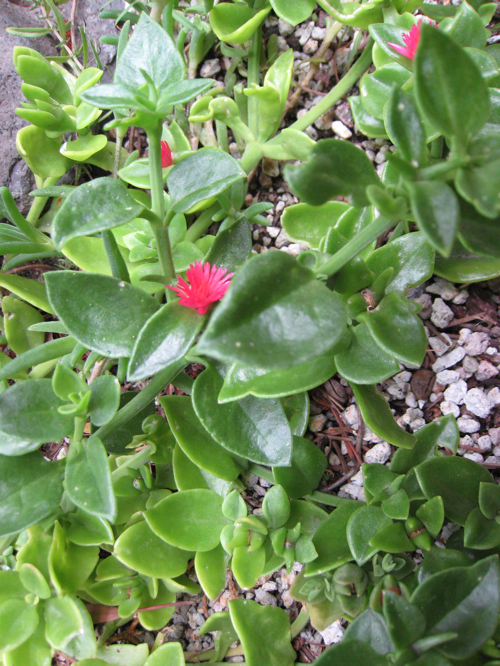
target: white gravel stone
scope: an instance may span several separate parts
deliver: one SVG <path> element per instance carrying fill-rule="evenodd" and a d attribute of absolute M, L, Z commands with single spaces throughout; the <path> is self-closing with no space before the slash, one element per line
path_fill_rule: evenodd
<path fill-rule="evenodd" d="M 361 469 L 351 478 L 350 482 L 361 487 L 364 485 L 363 478 L 362 470 Z"/>
<path fill-rule="evenodd" d="M 357 429 L 359 423 L 358 418 L 358 414 L 357 410 L 356 405 L 352 404 L 342 414 L 346 421 L 348 425 L 352 427 L 353 429 Z"/>
<path fill-rule="evenodd" d="M 477 380 L 481 382 L 491 378 L 499 374 L 498 368 L 488 361 L 482 360 L 479 365 L 478 369 L 476 372 L 476 376 Z"/>
<path fill-rule="evenodd" d="M 293 243 L 288 246 L 289 247 L 284 248 L 290 255 L 296 257 L 303 252 L 309 249 L 308 248 L 308 247 L 298 243 Z"/>
<path fill-rule="evenodd" d="M 465 433 L 474 433 L 480 431 L 480 423 L 474 419 L 463 416 L 458 418 L 457 419 L 457 424 L 460 432 Z"/>
<path fill-rule="evenodd" d="M 391 396 L 397 400 L 404 400 L 405 396 L 409 389 L 409 384 L 405 383 L 395 383 L 387 388 L 387 393 Z"/>
<path fill-rule="evenodd" d="M 450 350 L 453 344 L 451 339 L 447 334 L 443 333 L 441 337 L 429 337 L 429 343 L 431 347 L 437 356 L 441 356 Z M 445 337 L 445 340 L 441 339 Z"/>
<path fill-rule="evenodd" d="M 472 356 L 466 355 L 463 360 L 462 365 L 463 369 L 471 376 L 477 371 L 479 367 L 479 363 L 477 359 Z"/>
<path fill-rule="evenodd" d="M 463 345 L 470 336 L 472 333 L 470 329 L 464 328 L 459 331 L 459 338 L 457 342 L 459 345 Z"/>
<path fill-rule="evenodd" d="M 283 230 L 280 230 L 280 231 L 275 241 L 275 246 L 279 249 L 286 246 L 290 245 L 290 241 L 289 240 L 286 236 Z"/>
<path fill-rule="evenodd" d="M 488 435 L 484 435 L 480 437 L 479 437 L 476 443 L 476 445 L 480 448 L 485 451 L 490 451 L 492 448 L 492 441 L 490 436 Z"/>
<path fill-rule="evenodd" d="M 413 392 L 409 391 L 405 397 L 405 402 L 409 408 L 417 408 L 419 405 L 417 400 Z"/>
<path fill-rule="evenodd" d="M 320 432 L 324 427 L 327 421 L 326 415 L 322 413 L 312 416 L 309 420 L 309 429 L 313 432 Z"/>
<path fill-rule="evenodd" d="M 311 34 L 312 38 L 319 40 L 323 40 L 325 38 L 326 32 L 326 28 L 322 28 L 316 25 L 313 29 Z"/>
<path fill-rule="evenodd" d="M 455 403 L 456 405 L 460 405 L 464 403 L 464 400 L 468 390 L 467 383 L 463 380 L 458 380 L 456 383 L 450 384 L 444 392 L 444 396 L 445 400 Z"/>
<path fill-rule="evenodd" d="M 456 418 L 458 418 L 460 414 L 460 410 L 457 404 L 449 401 L 442 401 L 439 405 L 442 415 L 447 415 L 451 413 Z"/>
<path fill-rule="evenodd" d="M 454 318 L 454 314 L 452 310 L 447 306 L 443 299 L 438 297 L 434 300 L 432 308 L 431 320 L 434 325 L 439 328 L 446 328 Z"/>
<path fill-rule="evenodd" d="M 452 299 L 452 302 L 457 305 L 461 305 L 465 303 L 467 300 L 469 296 L 469 294 L 467 290 L 461 290 L 457 296 Z"/>
<path fill-rule="evenodd" d="M 372 447 L 364 456 L 364 462 L 368 464 L 376 463 L 380 464 L 384 464 L 389 458 L 391 454 L 391 448 L 389 443 L 385 442 L 382 442 Z"/>
<path fill-rule="evenodd" d="M 203 78 L 210 78 L 221 71 L 221 67 L 220 63 L 218 59 L 209 59 L 211 60 L 206 60 L 200 69 L 200 76 Z"/>
<path fill-rule="evenodd" d="M 484 458 L 483 457 L 480 453 L 476 452 L 466 452 L 463 457 L 475 461 L 473 462 L 482 463 L 484 462 Z"/>
<path fill-rule="evenodd" d="M 490 428 L 488 431 L 489 436 L 491 437 L 492 443 L 494 447 L 499 447 L 499 451 L 498 455 L 500 455 L 500 428 Z M 498 453 L 494 453 L 495 456 Z"/>
<path fill-rule="evenodd" d="M 293 34 L 295 30 L 295 26 L 291 25 L 282 19 L 280 17 L 278 24 L 278 28 L 280 35 L 284 36 L 285 37 L 289 36 Z"/>
<path fill-rule="evenodd" d="M 363 491 L 363 488 L 353 483 L 347 483 L 341 487 L 342 491 L 351 497 L 356 500 L 359 499 L 360 492 Z"/>
<path fill-rule="evenodd" d="M 451 283 L 443 278 L 435 277 L 433 283 L 426 287 L 426 292 L 438 295 L 445 300 L 451 300 L 459 294 L 459 290 Z"/>
<path fill-rule="evenodd" d="M 340 624 L 341 620 L 337 620 L 324 630 L 320 633 L 326 645 L 337 643 L 341 641 L 344 633 L 344 630 Z"/>
<path fill-rule="evenodd" d="M 492 347 L 488 347 L 485 352 L 486 355 L 493 356 L 497 354 L 498 353 L 498 349 L 494 347 L 490 346 Z"/>
<path fill-rule="evenodd" d="M 497 406 L 500 405 L 500 390 L 497 386 L 490 390 L 487 395 L 488 401 L 490 405 L 492 408 Z"/>
<path fill-rule="evenodd" d="M 409 424 L 412 431 L 413 432 L 415 432 L 426 425 L 425 419 L 421 418 L 417 418 Z"/>
<path fill-rule="evenodd" d="M 488 334 L 479 332 L 473 332 L 468 338 L 464 345 L 465 352 L 471 356 L 476 356 L 485 352 L 489 345 L 490 338 Z"/>
<path fill-rule="evenodd" d="M 271 238 L 277 238 L 281 231 L 282 230 L 278 227 L 269 226 L 265 228 L 267 233 Z"/>
<path fill-rule="evenodd" d="M 261 588 L 255 589 L 255 597 L 257 601 L 263 605 L 272 606 L 277 606 L 277 598 L 273 595 L 266 591 Z"/>
<path fill-rule="evenodd" d="M 460 379 L 459 371 L 451 370 L 444 370 L 436 374 L 436 382 L 442 385 L 447 386 L 456 382 Z"/>
<path fill-rule="evenodd" d="M 466 394 L 464 402 L 468 410 L 480 418 L 486 418 L 489 414 L 491 410 L 491 407 L 487 397 L 482 389 L 478 388 L 472 388 Z"/>
<path fill-rule="evenodd" d="M 306 41 L 303 47 L 303 51 L 308 55 L 313 55 L 318 49 L 319 44 L 317 40 L 311 38 Z"/>
<path fill-rule="evenodd" d="M 397 373 L 399 374 L 394 375 L 393 380 L 398 383 L 401 383 L 406 382 L 406 383 L 410 382 L 410 381 L 412 377 L 412 373 L 408 370 L 404 370 L 404 371 Z"/>
<path fill-rule="evenodd" d="M 457 364 L 464 358 L 465 354 L 463 347 L 457 347 L 454 349 L 437 359 L 435 363 L 431 366 L 435 373 L 438 373 Z"/>
<path fill-rule="evenodd" d="M 338 120 L 332 121 L 332 129 L 335 134 L 340 137 L 344 139 L 349 139 L 352 135 L 352 133 L 348 127 L 342 122 Z"/>

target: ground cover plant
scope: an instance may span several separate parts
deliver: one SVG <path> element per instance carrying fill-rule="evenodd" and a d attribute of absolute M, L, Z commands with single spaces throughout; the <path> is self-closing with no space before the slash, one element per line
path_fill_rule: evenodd
<path fill-rule="evenodd" d="M 442 416 L 413 433 L 400 426 L 376 386 L 406 368 L 421 366 L 428 343 L 418 304 L 407 293 L 434 275 L 467 285 L 500 276 L 500 46 L 486 44 L 496 4 L 464 1 L 458 6 L 413 2 L 318 2 L 332 18 L 327 28 L 332 39 L 345 26 L 358 30 L 351 68 L 322 100 L 290 125 L 282 123 L 294 75 L 294 52 L 279 53 L 274 39 L 263 41 L 262 24 L 273 13 L 293 26 L 307 19 L 316 8 L 311 0 L 182 3 L 173 0 L 102 12 L 122 26 L 117 43 L 117 64 L 111 81 L 102 84 L 103 70 L 87 66 L 88 45 L 83 33 L 80 68 L 73 50 L 52 60 L 23 45 L 12 54 L 26 100 L 16 113 L 28 123 L 17 135 L 17 149 L 37 179 L 31 209 L 25 218 L 6 187 L 0 190 L 3 309 L 0 402 L 0 652 L 5 666 L 48 666 L 56 654 L 85 665 L 178 666 L 194 660 L 160 631 L 153 646 L 106 643 L 134 618 L 148 631 L 163 630 L 175 611 L 177 595 L 205 594 L 212 601 L 225 589 L 228 567 L 240 589 L 250 590 L 263 575 L 302 564 L 289 593 L 303 607 L 293 624 L 283 609 L 237 598 L 207 619 L 199 634 L 215 633 L 214 647 L 193 657 L 213 664 L 242 655 L 249 665 L 291 666 L 298 659 L 291 643 L 308 622 L 321 631 L 342 617 L 349 624 L 342 641 L 322 652 L 318 666 L 367 665 L 468 666 L 500 664 L 500 490 L 489 470 L 458 454 L 459 432 L 454 414 Z M 337 374 L 350 385 L 364 422 L 374 434 L 398 449 L 389 464 L 362 464 L 365 503 L 319 490 L 327 465 L 325 453 L 306 436 L 310 412 L 308 392 Z M 289 239 L 308 247 L 296 257 L 276 250 L 252 255 L 252 225 L 267 225 L 267 202 L 247 203 L 249 177 L 263 159 L 283 161 L 286 184 L 301 202 L 287 208 L 281 224 Z M 305 130 L 357 84 L 349 100 L 356 126 L 368 137 L 389 139 L 394 147 L 381 176 L 363 150 L 342 139 L 313 140 Z M 209 50 L 218 48 L 230 62 L 224 82 L 196 75 Z M 243 477 L 250 472 L 267 481 L 260 512 L 249 512 Z M 147 134 L 148 157 L 126 152 L 122 145 L 131 127 Z M 33 260 L 54 262 L 42 281 L 20 276 L 13 270 Z M 44 0 L 63 36 L 68 27 L 56 4 Z M 444 548 L 434 545 L 446 522 L 456 525 Z M 58 455 L 49 455 L 50 444 L 59 442 Z M 241 158 L 231 155 L 231 142 L 236 142 Z"/>

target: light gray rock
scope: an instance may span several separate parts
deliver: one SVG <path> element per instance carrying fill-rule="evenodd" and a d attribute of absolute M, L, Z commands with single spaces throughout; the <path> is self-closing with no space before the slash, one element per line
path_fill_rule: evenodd
<path fill-rule="evenodd" d="M 219 60 L 217 58 L 213 59 L 206 60 L 203 64 L 200 69 L 200 76 L 203 78 L 211 78 L 221 71 L 221 66 Z"/>
<path fill-rule="evenodd" d="M 468 434 L 478 432 L 480 429 L 480 423 L 474 419 L 463 416 L 458 418 L 457 419 L 457 424 L 460 432 Z"/>
<path fill-rule="evenodd" d="M 442 414 L 447 415 L 451 413 L 456 418 L 458 418 L 460 414 L 460 410 L 457 404 L 444 400 L 439 405 Z"/>
<path fill-rule="evenodd" d="M 444 370 L 436 374 L 436 382 L 442 385 L 447 386 L 456 382 L 460 379 L 459 371 L 451 370 Z"/>
<path fill-rule="evenodd" d="M 484 458 L 483 457 L 480 453 L 476 452 L 466 452 L 463 457 L 475 461 L 473 462 L 482 463 L 484 462 Z"/>
<path fill-rule="evenodd" d="M 339 120 L 334 120 L 332 124 L 331 128 L 336 135 L 343 139 L 349 139 L 352 135 L 352 133 L 348 127 L 344 123 Z"/>
<path fill-rule="evenodd" d="M 340 623 L 342 621 L 338 620 L 332 624 L 320 633 L 326 645 L 337 643 L 341 641 L 344 633 L 344 629 L 342 627 Z"/>
<path fill-rule="evenodd" d="M 275 241 L 275 246 L 279 249 L 286 246 L 290 245 L 290 242 L 286 236 L 283 230 L 280 230 L 280 231 Z"/>
<path fill-rule="evenodd" d="M 291 25 L 282 19 L 280 17 L 278 24 L 278 29 L 281 36 L 285 37 L 289 36 L 293 34 L 295 30 L 295 26 Z"/>
<path fill-rule="evenodd" d="M 320 432 L 324 427 L 328 418 L 322 412 L 320 414 L 313 416 L 309 419 L 309 429 L 313 432 Z"/>
<path fill-rule="evenodd" d="M 459 331 L 459 338 L 456 342 L 460 345 L 463 345 L 473 332 L 470 329 L 464 328 Z"/>
<path fill-rule="evenodd" d="M 290 255 L 296 257 L 303 252 L 309 249 L 307 246 L 297 243 L 293 243 L 288 246 L 289 247 L 284 248 Z"/>
<path fill-rule="evenodd" d="M 466 355 L 463 359 L 462 366 L 465 372 L 470 373 L 470 377 L 479 369 L 479 363 L 477 359 L 472 356 Z"/>
<path fill-rule="evenodd" d="M 255 590 L 255 598 L 260 604 L 270 606 L 277 606 L 277 598 L 269 592 L 262 589 L 263 588 L 259 588 Z"/>
<path fill-rule="evenodd" d="M 435 277 L 433 282 L 430 285 L 426 287 L 426 291 L 429 293 L 435 294 L 439 296 L 444 300 L 451 300 L 459 295 L 459 290 L 451 283 L 443 278 Z"/>
<path fill-rule="evenodd" d="M 431 347 L 438 357 L 442 355 L 450 350 L 453 344 L 451 339 L 447 334 L 443 333 L 440 337 L 429 337 L 429 343 Z"/>
<path fill-rule="evenodd" d="M 389 458 L 391 454 L 391 448 L 389 443 L 385 442 L 380 443 L 375 445 L 370 450 L 365 453 L 364 458 L 364 462 L 368 464 L 376 463 L 380 464 L 384 464 Z"/>
<path fill-rule="evenodd" d="M 446 304 L 443 299 L 438 297 L 433 301 L 431 320 L 434 325 L 439 328 L 446 328 L 454 318 L 454 314 L 452 310 Z"/>
<path fill-rule="evenodd" d="M 437 359 L 435 363 L 431 366 L 435 373 L 438 373 L 457 364 L 464 358 L 465 354 L 463 347 L 457 347 L 454 349 Z"/>
<path fill-rule="evenodd" d="M 452 299 L 452 302 L 457 305 L 461 305 L 465 303 L 467 300 L 469 296 L 469 294 L 467 290 L 461 290 L 458 294 L 457 296 Z"/>
<path fill-rule="evenodd" d="M 448 386 L 444 393 L 445 400 L 455 403 L 456 405 L 460 405 L 464 403 L 464 400 L 468 390 L 467 383 L 463 380 L 458 380 L 458 381 Z"/>
<path fill-rule="evenodd" d="M 492 441 L 490 436 L 488 435 L 484 435 L 480 437 L 479 437 L 476 443 L 476 445 L 480 448 L 485 451 L 490 451 L 492 448 Z"/>
<path fill-rule="evenodd" d="M 466 395 L 464 401 L 468 410 L 480 418 L 486 418 L 489 414 L 491 410 L 491 406 L 486 395 L 482 389 L 476 387 L 469 390 Z"/>
<path fill-rule="evenodd" d="M 479 365 L 478 369 L 476 372 L 476 376 L 477 380 L 481 382 L 491 378 L 499 374 L 498 368 L 488 361 L 482 360 Z"/>
<path fill-rule="evenodd" d="M 492 445 L 496 447 L 500 445 L 500 428 L 491 428 L 487 431 L 492 441 Z M 494 453 L 495 456 L 498 453 Z"/>
<path fill-rule="evenodd" d="M 487 395 L 488 401 L 491 407 L 493 408 L 499 405 L 500 405 L 500 389 L 497 387 L 495 387 L 489 391 Z"/>
<path fill-rule="evenodd" d="M 471 356 L 476 356 L 485 352 L 489 345 L 490 339 L 489 335 L 485 333 L 477 332 L 473 332 L 467 339 L 464 345 L 464 349 L 466 353 Z"/>

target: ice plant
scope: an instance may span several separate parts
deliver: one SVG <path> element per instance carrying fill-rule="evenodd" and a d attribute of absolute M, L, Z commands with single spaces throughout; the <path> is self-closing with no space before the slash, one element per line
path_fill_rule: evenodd
<path fill-rule="evenodd" d="M 172 153 L 169 144 L 165 141 L 161 141 L 161 158 L 162 168 L 166 168 L 173 165 Z"/>
<path fill-rule="evenodd" d="M 404 33 L 403 38 L 404 46 L 388 42 L 388 45 L 400 54 L 412 60 L 415 58 L 420 38 L 421 28 L 422 21 L 420 19 L 417 23 L 413 25 L 409 33 Z"/>
<path fill-rule="evenodd" d="M 168 288 L 174 291 L 180 298 L 180 304 L 188 307 L 195 308 L 199 314 L 205 314 L 211 304 L 221 299 L 225 294 L 229 286 L 233 273 L 226 274 L 227 270 L 222 268 L 218 268 L 214 265 L 211 266 L 209 262 L 203 263 L 199 261 L 192 264 L 186 272 L 187 281 L 180 276 L 176 287 L 168 286 Z"/>

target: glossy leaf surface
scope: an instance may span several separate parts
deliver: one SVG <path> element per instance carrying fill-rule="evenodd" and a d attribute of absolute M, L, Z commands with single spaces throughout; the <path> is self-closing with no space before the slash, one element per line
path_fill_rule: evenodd
<path fill-rule="evenodd" d="M 360 567 L 370 560 L 378 549 L 369 545 L 371 538 L 381 529 L 385 528 L 392 523 L 391 519 L 387 517 L 380 507 L 372 506 L 365 506 L 356 511 L 350 518 L 347 525 L 347 537 L 351 553 Z"/>
<path fill-rule="evenodd" d="M 338 372 L 347 380 L 360 384 L 371 384 L 380 382 L 392 376 L 399 371 L 399 365 L 393 356 L 387 353 L 374 339 L 365 324 L 360 324 L 350 329 L 352 336 L 349 347 L 335 356 L 335 360 Z"/>
<path fill-rule="evenodd" d="M 424 233 L 431 244 L 446 257 L 450 254 L 455 238 L 459 222 L 459 207 L 458 200 L 451 187 L 441 181 L 429 181 L 425 182 L 407 183 L 413 212 L 420 228 Z"/>
<path fill-rule="evenodd" d="M 327 459 L 323 452 L 314 444 L 307 439 L 300 437 L 293 436 L 291 467 L 274 467 L 273 473 L 277 483 L 281 485 L 287 492 L 289 498 L 294 499 L 298 499 L 313 492 L 317 487 L 324 473 L 327 466 Z"/>

